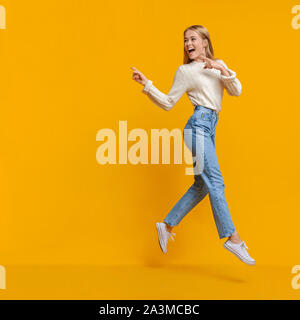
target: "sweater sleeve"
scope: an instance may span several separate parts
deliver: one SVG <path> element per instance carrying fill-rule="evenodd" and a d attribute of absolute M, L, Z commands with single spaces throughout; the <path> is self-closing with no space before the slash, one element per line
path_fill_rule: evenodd
<path fill-rule="evenodd" d="M 223 83 L 224 87 L 225 87 L 228 94 L 232 96 L 240 96 L 242 91 L 242 86 L 240 82 L 236 76 L 236 72 L 228 68 L 224 61 L 219 59 L 218 62 L 220 62 L 226 69 L 230 74 L 230 76 L 227 76 L 220 74 L 220 78 Z"/>
<path fill-rule="evenodd" d="M 151 80 L 148 80 L 144 87 L 142 91 L 144 93 L 148 96 L 151 101 L 164 110 L 169 111 L 177 102 L 186 91 L 187 89 L 187 83 L 184 77 L 184 71 L 182 70 L 182 66 L 179 66 L 176 72 L 174 77 L 172 86 L 168 94 L 164 94 L 153 85 Z"/>

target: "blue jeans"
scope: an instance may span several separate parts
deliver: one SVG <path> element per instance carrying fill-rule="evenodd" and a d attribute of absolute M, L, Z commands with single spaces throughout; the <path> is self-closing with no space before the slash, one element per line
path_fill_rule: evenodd
<path fill-rule="evenodd" d="M 190 118 L 186 124 L 185 129 L 183 134 L 185 143 L 191 152 L 194 160 L 193 168 L 194 174 L 194 182 L 182 197 L 175 205 L 163 221 L 172 226 L 176 226 L 184 217 L 190 211 L 208 194 L 213 213 L 214 218 L 220 239 L 231 236 L 235 230 L 224 194 L 225 185 L 223 179 L 219 166 L 215 149 L 215 131 L 219 116 L 214 110 L 198 105 L 195 109 L 194 113 Z"/>

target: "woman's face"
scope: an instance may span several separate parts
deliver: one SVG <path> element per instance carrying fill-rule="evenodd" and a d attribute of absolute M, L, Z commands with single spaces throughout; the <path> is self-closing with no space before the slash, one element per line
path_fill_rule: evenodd
<path fill-rule="evenodd" d="M 185 33 L 184 40 L 184 47 L 188 55 L 191 60 L 201 61 L 200 56 L 202 55 L 206 56 L 205 49 L 206 44 L 207 46 L 207 40 L 203 40 L 195 31 L 189 30 Z"/>

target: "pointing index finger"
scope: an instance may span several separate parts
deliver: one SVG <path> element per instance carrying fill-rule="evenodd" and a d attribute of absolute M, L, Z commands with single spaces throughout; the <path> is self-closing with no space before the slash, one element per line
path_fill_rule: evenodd
<path fill-rule="evenodd" d="M 135 67 L 131 67 L 132 70 L 139 72 Z"/>

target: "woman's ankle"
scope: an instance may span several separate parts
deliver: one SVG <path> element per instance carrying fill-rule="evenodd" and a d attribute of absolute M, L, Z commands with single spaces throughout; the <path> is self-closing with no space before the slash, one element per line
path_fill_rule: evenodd
<path fill-rule="evenodd" d="M 236 244 L 238 244 L 242 242 L 237 232 L 236 231 L 229 237 L 227 238 L 232 242 Z"/>
<path fill-rule="evenodd" d="M 170 232 L 172 230 L 173 226 L 168 225 L 166 222 L 164 222 L 168 231 Z"/>

